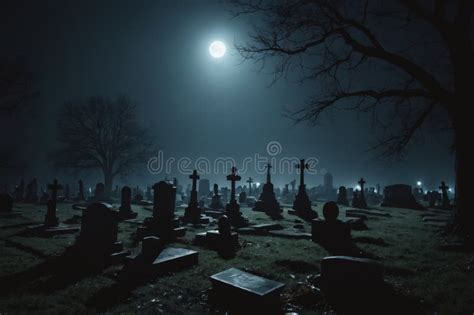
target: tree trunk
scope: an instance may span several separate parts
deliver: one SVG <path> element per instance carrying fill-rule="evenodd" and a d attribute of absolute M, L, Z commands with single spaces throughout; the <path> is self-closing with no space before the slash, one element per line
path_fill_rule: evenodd
<path fill-rule="evenodd" d="M 111 169 L 103 168 L 104 177 L 105 195 L 108 199 L 111 195 L 113 184 L 113 177 L 114 177 L 113 173 Z"/>

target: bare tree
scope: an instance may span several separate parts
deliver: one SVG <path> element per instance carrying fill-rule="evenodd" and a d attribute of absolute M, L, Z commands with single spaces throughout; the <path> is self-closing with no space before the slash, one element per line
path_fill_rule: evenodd
<path fill-rule="evenodd" d="M 247 16 L 252 14 L 258 17 L 249 42 L 235 46 L 244 58 L 262 62 L 263 67 L 271 62 L 276 80 L 297 72 L 299 80 L 306 83 L 312 80 L 320 85 L 313 98 L 300 109 L 292 113 L 296 121 L 309 121 L 315 124 L 324 112 L 335 109 L 348 109 L 371 113 L 375 123 L 389 128 L 375 146 L 387 155 L 399 154 L 420 130 L 425 125 L 440 114 L 445 113 L 447 125 L 440 129 L 449 129 L 454 135 L 453 148 L 455 153 L 457 228 L 465 236 L 468 243 L 474 244 L 474 212 L 466 204 L 470 179 L 467 175 L 471 156 L 465 129 L 469 130 L 471 113 L 468 105 L 472 96 L 472 76 L 474 72 L 473 23 L 472 19 L 474 4 L 473 0 L 429 0 L 425 1 L 407 0 L 378 1 L 372 0 L 292 0 L 276 1 L 254 0 L 234 0 L 234 16 Z"/>
<path fill-rule="evenodd" d="M 33 97 L 39 93 L 34 90 L 32 82 L 33 82 L 31 73 L 27 69 L 25 62 L 20 58 L 13 60 L 4 60 L 0 61 L 0 115 L 4 115 L 19 111 L 20 110 L 27 105 L 28 101 Z"/>
<path fill-rule="evenodd" d="M 58 141 L 62 145 L 55 157 L 57 166 L 71 167 L 79 170 L 90 169 L 100 169 L 103 173 L 106 193 L 110 194 L 115 176 L 130 172 L 133 167 L 146 162 L 146 158 L 149 156 L 151 142 L 147 130 L 139 126 L 136 117 L 136 106 L 126 97 L 120 97 L 114 100 L 98 97 L 92 97 L 84 102 L 71 102 L 64 105 L 58 119 Z"/>

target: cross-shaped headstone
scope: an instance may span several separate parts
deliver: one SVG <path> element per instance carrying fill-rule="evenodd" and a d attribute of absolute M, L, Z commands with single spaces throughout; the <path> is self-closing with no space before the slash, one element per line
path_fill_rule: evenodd
<path fill-rule="evenodd" d="M 58 184 L 58 180 L 56 179 L 54 179 L 53 184 L 48 185 L 48 187 L 51 191 L 51 199 L 53 203 L 53 207 L 56 208 L 57 200 L 57 195 L 58 191 L 62 189 L 62 186 Z"/>
<path fill-rule="evenodd" d="M 249 196 L 251 196 L 252 192 L 252 186 L 251 186 L 253 182 L 253 180 L 250 176 L 249 179 L 246 181 L 249 185 Z"/>
<path fill-rule="evenodd" d="M 241 180 L 241 178 L 240 176 L 236 174 L 237 169 L 236 167 L 232 167 L 231 172 L 231 174 L 227 176 L 227 180 L 231 181 L 231 197 L 230 202 L 234 202 L 236 201 L 235 196 L 235 182 Z"/>
<path fill-rule="evenodd" d="M 360 180 L 358 182 L 361 188 L 361 191 L 363 194 L 364 190 L 364 186 L 366 182 L 363 178 L 360 178 Z"/>
<path fill-rule="evenodd" d="M 309 166 L 306 162 L 305 164 L 305 159 L 301 159 L 299 164 L 296 165 L 296 168 L 299 169 L 300 169 L 300 186 L 304 187 L 304 171 L 305 169 L 309 169 Z"/>
<path fill-rule="evenodd" d="M 192 174 L 192 175 L 189 176 L 190 179 L 192 179 L 192 191 L 196 191 L 196 188 L 197 180 L 201 178 L 200 177 L 197 173 L 197 170 L 194 170 Z"/>
<path fill-rule="evenodd" d="M 266 167 L 267 167 L 267 176 L 266 181 L 269 185 L 271 182 L 271 176 L 270 171 L 272 167 L 270 163 L 268 163 Z"/>

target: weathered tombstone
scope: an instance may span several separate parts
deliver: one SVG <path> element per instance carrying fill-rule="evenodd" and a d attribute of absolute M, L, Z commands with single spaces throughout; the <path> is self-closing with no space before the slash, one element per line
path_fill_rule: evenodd
<path fill-rule="evenodd" d="M 248 189 L 249 191 L 248 196 L 252 196 L 252 186 L 253 180 L 250 176 L 246 182 L 248 183 Z"/>
<path fill-rule="evenodd" d="M 226 258 L 233 258 L 238 247 L 239 247 L 238 234 L 231 231 L 231 224 L 227 216 L 224 215 L 219 218 L 218 223 L 218 230 L 213 230 L 196 234 L 194 242 L 195 245 L 204 246 L 217 251 L 221 257 Z"/>
<path fill-rule="evenodd" d="M 229 311 L 229 313 L 236 313 L 241 314 L 246 313 L 253 314 L 257 313 L 268 314 L 272 314 L 279 313 L 280 305 L 280 295 L 284 287 L 284 284 L 248 273 L 235 268 L 231 268 L 213 275 L 210 278 L 212 285 L 212 290 L 210 294 L 210 302 L 218 307 Z"/>
<path fill-rule="evenodd" d="M 226 214 L 230 221 L 232 226 L 239 227 L 247 226 L 248 222 L 242 215 L 240 211 L 240 207 L 236 200 L 235 191 L 235 185 L 236 181 L 242 180 L 240 176 L 236 174 L 237 168 L 232 166 L 232 171 L 230 175 L 227 176 L 227 180 L 231 181 L 231 195 L 229 203 L 226 206 Z"/>
<path fill-rule="evenodd" d="M 105 185 L 102 183 L 97 183 L 95 188 L 94 195 L 94 200 L 97 201 L 104 201 L 105 199 Z"/>
<path fill-rule="evenodd" d="M 201 177 L 197 174 L 197 170 L 194 170 L 192 174 L 188 177 L 193 180 L 192 181 L 191 197 L 189 202 L 188 207 L 186 207 L 184 216 L 182 218 L 183 222 L 188 223 L 197 224 L 201 223 L 206 224 L 210 221 L 208 217 L 203 217 L 201 213 L 202 210 L 198 203 L 197 180 Z"/>
<path fill-rule="evenodd" d="M 218 210 L 222 210 L 223 208 L 223 206 L 220 199 L 221 197 L 219 194 L 219 189 L 217 184 L 214 184 L 213 188 L 214 194 L 211 201 L 210 208 L 213 209 Z"/>
<path fill-rule="evenodd" d="M 360 178 L 360 180 L 358 182 L 360 186 L 360 192 L 358 198 L 358 204 L 354 207 L 365 209 L 369 208 L 367 206 L 367 205 L 364 192 L 365 192 L 364 186 L 366 182 L 363 178 Z"/>
<path fill-rule="evenodd" d="M 442 181 L 441 184 L 442 185 L 438 188 L 441 190 L 442 198 L 442 203 L 441 208 L 447 210 L 451 209 L 450 201 L 448 195 L 448 191 L 449 187 L 446 185 L 444 181 Z"/>
<path fill-rule="evenodd" d="M 439 193 L 436 191 L 429 191 L 428 193 L 427 191 L 429 206 L 430 208 L 434 208 L 438 199 Z"/>
<path fill-rule="evenodd" d="M 293 205 L 293 210 L 288 210 L 289 214 L 296 215 L 309 222 L 314 219 L 318 217 L 317 211 L 312 210 L 311 206 L 311 202 L 306 192 L 306 189 L 304 181 L 304 170 L 308 169 L 308 165 L 303 158 L 301 159 L 299 164 L 295 167 L 300 170 L 300 184 L 298 188 L 298 192 L 295 198 Z"/>
<path fill-rule="evenodd" d="M 354 189 L 356 190 L 353 190 L 353 196 L 352 201 L 351 203 L 352 207 L 356 208 L 360 208 L 359 194 L 359 190 L 358 189 Z"/>
<path fill-rule="evenodd" d="M 263 186 L 263 189 L 258 201 L 255 204 L 253 208 L 254 211 L 260 211 L 264 212 L 268 215 L 274 219 L 279 219 L 283 218 L 281 214 L 283 210 L 277 200 L 274 192 L 273 185 L 271 182 L 271 175 L 270 170 L 272 166 L 269 162 L 267 165 L 267 173 L 266 182 Z"/>
<path fill-rule="evenodd" d="M 381 206 L 388 207 L 405 208 L 418 210 L 422 210 L 425 208 L 417 202 L 412 194 L 412 190 L 410 186 L 402 184 L 395 184 L 397 185 L 392 185 L 384 187 L 384 199 Z"/>
<path fill-rule="evenodd" d="M 338 199 L 337 203 L 340 205 L 348 206 L 349 204 L 349 202 L 347 198 L 347 191 L 346 187 L 342 186 L 340 186 L 338 192 Z"/>
<path fill-rule="evenodd" d="M 119 220 L 125 220 L 129 219 L 136 218 L 138 214 L 137 213 L 132 211 L 131 202 L 131 188 L 128 186 L 124 186 L 121 191 L 121 205 L 119 209 Z"/>
<path fill-rule="evenodd" d="M 49 190 L 51 191 L 51 196 L 47 203 L 47 211 L 44 222 L 45 227 L 51 227 L 58 226 L 59 222 L 59 220 L 57 216 L 56 217 L 57 207 L 57 196 L 58 190 L 62 190 L 62 187 L 55 178 L 53 184 L 48 185 Z"/>
<path fill-rule="evenodd" d="M 117 240 L 118 223 L 117 212 L 113 210 L 111 206 L 105 203 L 93 203 L 83 210 L 80 234 L 77 239 L 75 244 L 67 249 L 65 255 L 73 261 L 80 266 L 85 265 L 89 267 L 100 268 L 104 267 L 110 264 L 118 263 L 122 262 L 129 253 L 123 250 L 123 246 L 121 242 Z"/>
<path fill-rule="evenodd" d="M 176 271 L 183 268 L 190 267 L 198 263 L 198 252 L 182 248 L 165 247 L 166 243 L 161 240 L 158 237 L 151 236 L 143 238 L 141 253 L 130 255 L 126 257 L 126 262 L 122 272 L 130 280 L 141 280 L 148 277 L 153 277 L 159 274 L 166 272 Z"/>
<path fill-rule="evenodd" d="M 82 180 L 79 180 L 79 187 L 78 198 L 77 196 L 78 201 L 84 201 L 86 199 L 84 193 L 84 185 Z"/>
<path fill-rule="evenodd" d="M 153 217 L 145 219 L 142 226 L 137 229 L 137 235 L 138 239 L 148 236 L 156 236 L 165 242 L 169 242 L 175 239 L 179 236 L 183 236 L 187 232 L 185 228 L 179 227 L 179 219 L 175 217 L 174 213 L 175 209 L 176 188 L 172 184 L 162 181 L 153 185 L 154 194 Z"/>
<path fill-rule="evenodd" d="M 239 204 L 246 204 L 247 200 L 247 192 L 246 194 L 245 190 L 242 190 L 239 195 Z"/>
<path fill-rule="evenodd" d="M 38 201 L 38 185 L 37 180 L 35 177 L 26 187 L 25 202 L 32 203 L 37 203 Z"/>
<path fill-rule="evenodd" d="M 350 226 L 343 222 L 337 219 L 339 215 L 339 208 L 335 202 L 327 202 L 323 207 L 324 220 L 316 219 L 312 221 L 312 240 L 320 245 L 331 253 L 337 255 L 350 253 L 353 249 L 353 244 L 351 241 L 351 233 Z"/>
<path fill-rule="evenodd" d="M 210 181 L 207 179 L 200 179 L 199 183 L 198 192 L 198 196 L 199 198 L 204 197 L 208 197 L 210 193 Z"/>

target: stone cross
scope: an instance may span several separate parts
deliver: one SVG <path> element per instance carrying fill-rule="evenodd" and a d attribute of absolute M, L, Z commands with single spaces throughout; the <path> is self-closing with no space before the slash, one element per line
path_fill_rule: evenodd
<path fill-rule="evenodd" d="M 361 191 L 363 194 L 364 190 L 364 186 L 366 182 L 362 177 L 358 182 L 358 184 L 359 184 L 361 188 Z"/>
<path fill-rule="evenodd" d="M 270 163 L 268 163 L 266 167 L 267 167 L 267 174 L 266 183 L 269 184 L 271 183 L 271 175 L 270 171 L 272 167 Z"/>
<path fill-rule="evenodd" d="M 306 185 L 304 183 L 304 171 L 305 169 L 309 169 L 309 166 L 306 162 L 305 164 L 305 159 L 301 159 L 300 162 L 301 163 L 295 166 L 297 167 L 295 168 L 300 169 L 300 186 L 304 187 L 302 186 Z"/>
<path fill-rule="evenodd" d="M 189 176 L 190 179 L 192 179 L 192 186 L 190 202 L 191 205 L 197 205 L 198 202 L 197 197 L 197 180 L 201 178 L 200 177 L 197 173 L 197 170 L 194 170 L 192 174 L 192 175 Z"/>
<path fill-rule="evenodd" d="M 252 186 L 251 186 L 253 182 L 253 180 L 250 176 L 249 179 L 246 181 L 249 185 L 249 196 L 253 195 L 252 194 Z"/>
<path fill-rule="evenodd" d="M 236 202 L 235 195 L 235 182 L 241 180 L 241 178 L 240 176 L 236 174 L 237 169 L 234 165 L 231 170 L 231 174 L 227 176 L 227 180 L 231 181 L 231 197 L 230 202 Z"/>
<path fill-rule="evenodd" d="M 62 186 L 58 184 L 58 180 L 56 179 L 55 178 L 53 184 L 48 185 L 48 187 L 51 191 L 51 199 L 53 203 L 52 206 L 55 210 L 56 209 L 57 199 L 57 195 L 58 191 L 62 189 Z"/>

